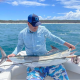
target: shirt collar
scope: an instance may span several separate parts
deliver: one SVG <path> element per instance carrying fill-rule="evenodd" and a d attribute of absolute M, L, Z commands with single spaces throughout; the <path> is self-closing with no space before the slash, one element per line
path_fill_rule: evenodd
<path fill-rule="evenodd" d="M 29 25 L 28 27 L 28 33 L 36 33 L 37 31 L 36 32 L 32 32 L 29 28 Z"/>

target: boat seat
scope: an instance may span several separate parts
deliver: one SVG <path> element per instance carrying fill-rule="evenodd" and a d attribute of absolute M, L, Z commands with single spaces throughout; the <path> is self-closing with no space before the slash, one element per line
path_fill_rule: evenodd
<path fill-rule="evenodd" d="M 10 64 L 15 64 L 12 62 L 6 62 L 8 61 L 4 62 L 4 63 L 0 65 L 1 66 L 0 69 L 0 80 L 16 80 L 20 79 L 21 80 L 25 80 L 26 78 L 26 70 L 27 66 L 22 65 L 18 64 L 20 65 L 12 65 Z M 2 66 L 4 65 L 9 65 L 11 66 Z"/>
<path fill-rule="evenodd" d="M 69 61 L 68 61 L 62 64 L 65 66 L 66 70 L 67 70 L 80 74 L 80 63 L 78 64 L 73 63 L 70 58 Z"/>
<path fill-rule="evenodd" d="M 4 72 L 0 73 L 0 80 L 11 80 L 11 75 L 10 71 L 6 71 L 8 72 Z"/>

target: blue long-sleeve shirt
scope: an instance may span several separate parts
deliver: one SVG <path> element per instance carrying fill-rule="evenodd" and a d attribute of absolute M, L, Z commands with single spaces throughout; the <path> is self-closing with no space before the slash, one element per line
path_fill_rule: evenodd
<path fill-rule="evenodd" d="M 53 41 L 59 43 L 63 45 L 65 42 L 65 41 L 58 37 L 54 35 L 47 29 L 43 26 L 38 26 L 38 30 L 35 32 L 30 32 L 30 31 L 29 27 L 27 27 L 21 31 L 18 37 L 18 42 L 17 46 L 13 52 L 15 55 L 21 51 L 24 45 L 25 47 L 25 48 L 27 55 L 45 55 L 43 54 L 47 53 L 46 46 L 46 38 L 48 38 Z"/>

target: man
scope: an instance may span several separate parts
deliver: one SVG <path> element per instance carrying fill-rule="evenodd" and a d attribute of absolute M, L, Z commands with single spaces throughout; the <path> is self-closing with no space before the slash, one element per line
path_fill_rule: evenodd
<path fill-rule="evenodd" d="M 28 27 L 22 30 L 19 35 L 18 40 L 18 44 L 16 48 L 13 52 L 12 54 L 8 55 L 8 59 L 10 57 L 16 56 L 15 55 L 20 52 L 24 45 L 25 47 L 25 48 L 27 55 L 43 55 L 47 53 L 46 46 L 46 38 L 50 38 L 51 40 L 63 45 L 67 46 L 68 48 L 72 48 L 72 50 L 75 49 L 75 45 L 74 47 L 73 45 L 66 42 L 58 37 L 54 35 L 47 29 L 43 26 L 39 26 L 42 24 L 39 22 L 39 17 L 37 15 L 33 14 L 32 14 L 28 16 Z M 65 69 L 62 65 L 62 64 L 58 65 L 55 65 L 43 67 L 34 67 L 36 68 L 28 67 L 27 70 L 27 78 L 25 79 L 30 80 L 44 80 L 47 75 L 50 76 L 55 80 L 61 80 L 66 79 L 64 80 L 69 80 L 69 79 L 68 77 Z"/>

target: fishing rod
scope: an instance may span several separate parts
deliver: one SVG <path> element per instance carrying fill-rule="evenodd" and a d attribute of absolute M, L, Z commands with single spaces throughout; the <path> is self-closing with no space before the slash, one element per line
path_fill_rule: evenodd
<path fill-rule="evenodd" d="M 80 42 L 78 42 L 75 46 L 75 47 L 80 44 Z M 77 52 L 76 50 L 75 52 Z M 71 49 L 72 49 L 72 48 L 71 47 Z M 71 54 L 70 53 L 70 55 L 71 55 Z"/>
<path fill-rule="evenodd" d="M 75 47 L 80 44 L 80 42 L 78 42 L 75 46 Z"/>

